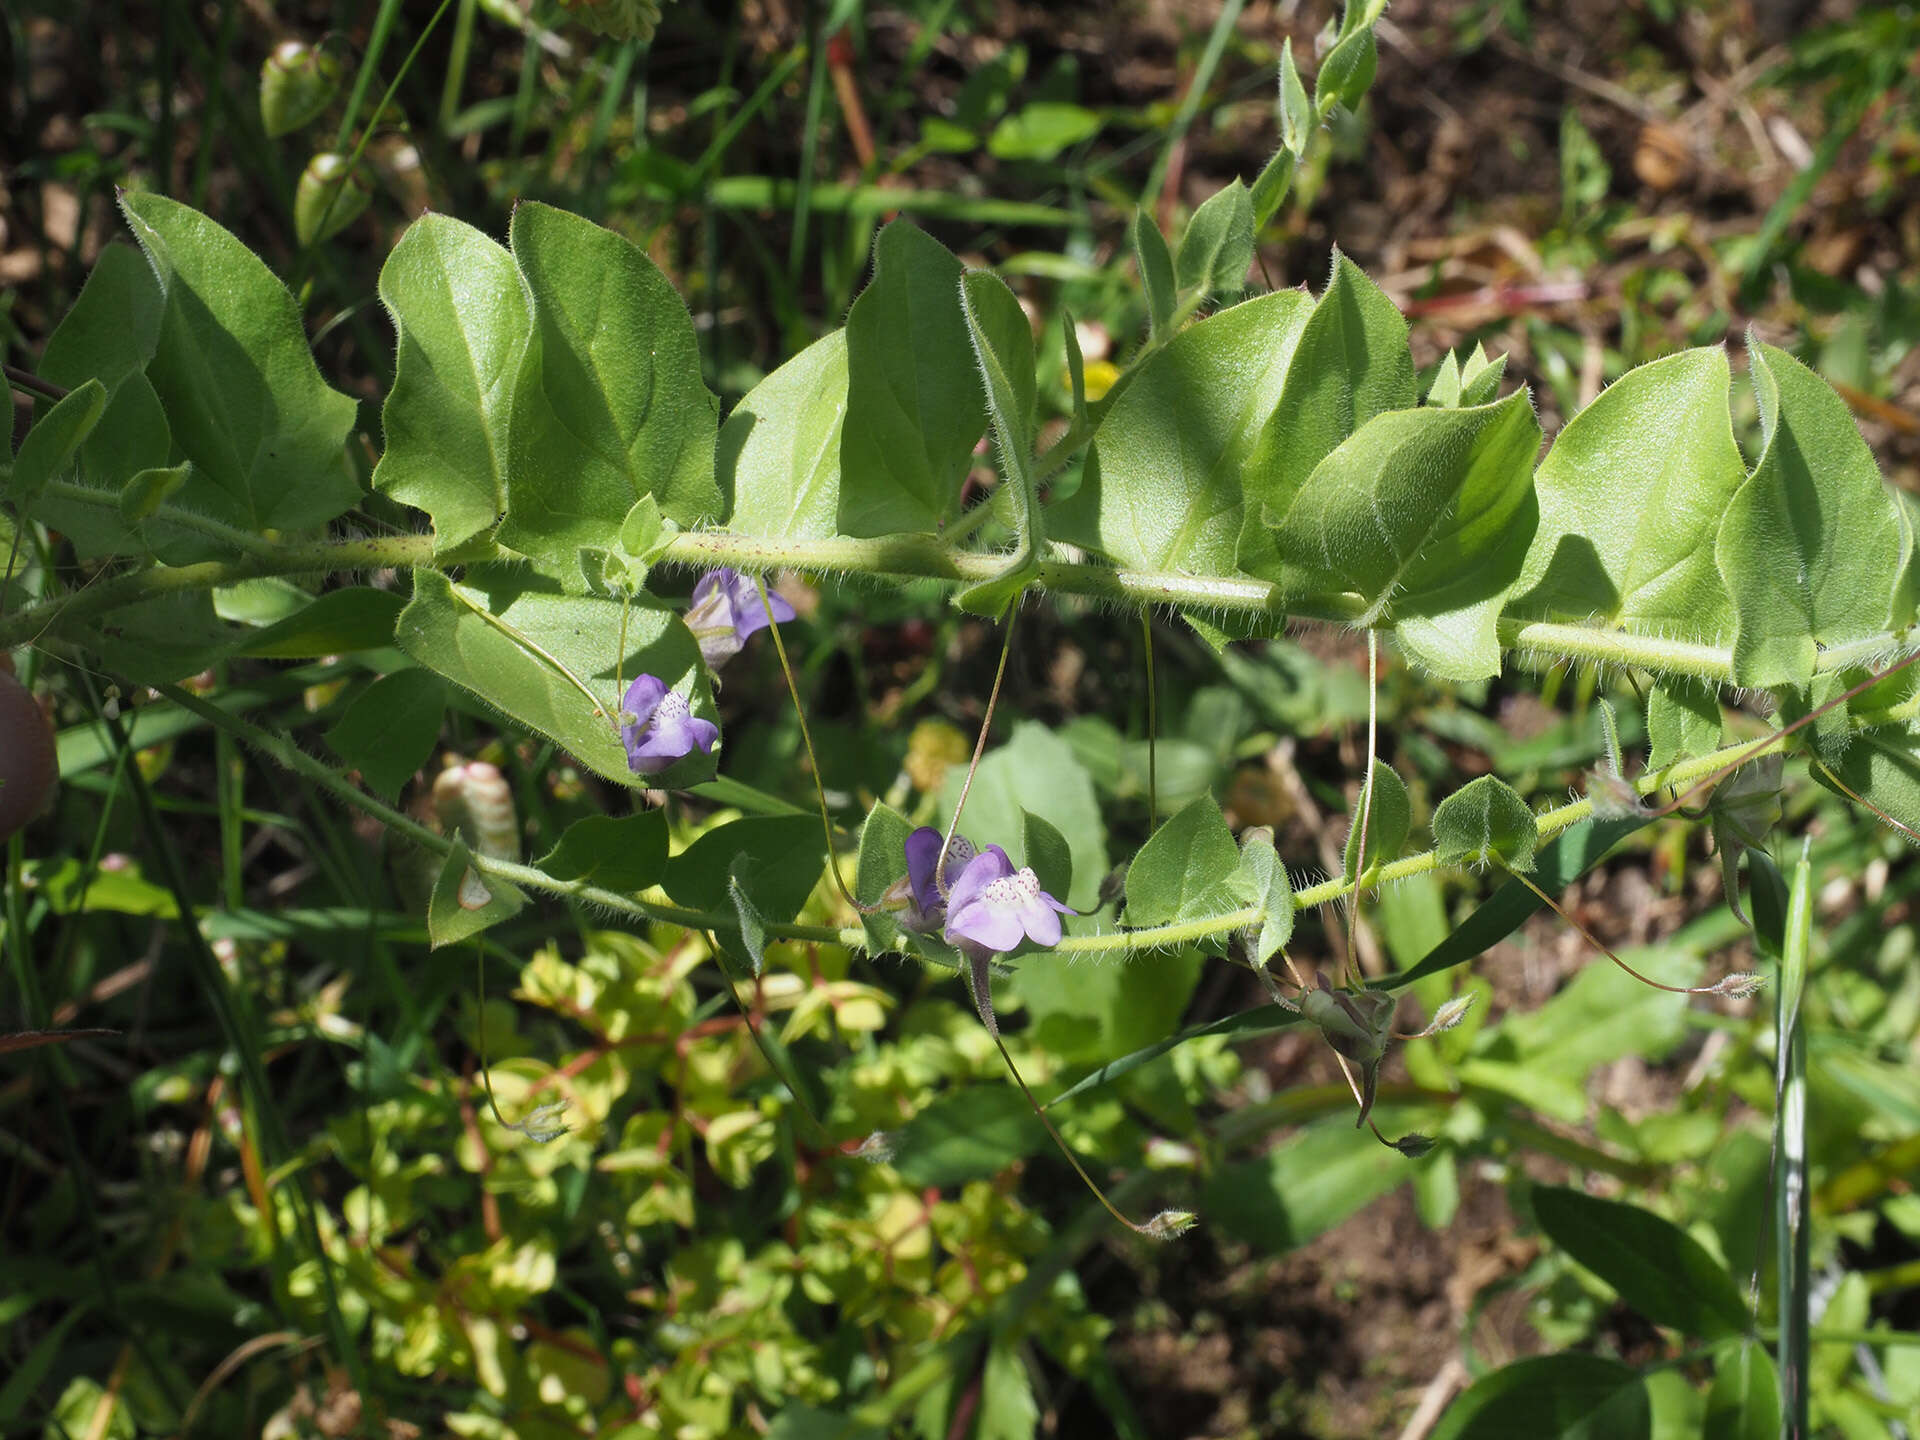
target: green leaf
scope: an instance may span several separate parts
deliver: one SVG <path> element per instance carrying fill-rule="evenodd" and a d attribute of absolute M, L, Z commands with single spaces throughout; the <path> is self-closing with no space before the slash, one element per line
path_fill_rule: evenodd
<path fill-rule="evenodd" d="M 1131 861 L 1127 872 L 1124 923 L 1131 926 L 1162 925 L 1238 908 L 1238 897 L 1228 885 L 1240 865 L 1241 856 L 1219 807 L 1210 794 L 1201 795 L 1160 826 Z"/>
<path fill-rule="evenodd" d="M 1920 734 L 1913 727 L 1872 729 L 1856 737 L 1837 764 L 1815 763 L 1810 767 L 1814 778 L 1833 791 L 1845 795 L 1834 780 L 1910 831 L 1920 831 Z"/>
<path fill-rule="evenodd" d="M 121 519 L 131 527 L 137 527 L 150 518 L 184 486 L 192 470 L 189 462 L 177 466 L 145 468 L 135 473 L 121 492 L 118 507 Z"/>
<path fill-rule="evenodd" d="M 165 296 L 151 264 L 132 246 L 114 242 L 102 250 L 77 299 L 45 344 L 37 371 L 45 379 L 71 389 L 96 378 L 111 392 L 143 373 L 158 344 L 165 308 Z M 164 451 L 148 463 L 165 461 Z"/>
<path fill-rule="evenodd" d="M 1284 384 L 1242 472 L 1246 510 L 1239 545 L 1239 566 L 1261 578 L 1280 579 L 1279 564 L 1268 535 L 1268 524 L 1286 513 L 1315 467 L 1363 424 L 1379 413 L 1413 406 L 1417 393 L 1406 324 L 1393 302 L 1349 260 L 1336 252 L 1330 281 L 1280 367 Z"/>
<path fill-rule="evenodd" d="M 1076 323 L 1071 312 L 1062 307 L 1061 315 L 1065 354 L 1073 403 L 1073 424 L 1084 425 L 1087 419 L 1087 408 L 1085 378 L 1085 366 Z"/>
<path fill-rule="evenodd" d="M 1377 48 L 1371 26 L 1347 34 L 1325 58 L 1316 77 L 1315 109 L 1323 117 L 1337 104 L 1351 110 L 1355 109 L 1370 87 L 1377 69 Z"/>
<path fill-rule="evenodd" d="M 1506 360 L 1504 354 L 1495 361 L 1488 358 L 1482 345 L 1477 344 L 1466 361 L 1460 361 L 1457 352 L 1449 352 L 1442 362 L 1430 387 L 1425 404 L 1448 408 L 1470 407 L 1491 403 L 1496 396 L 1499 382 L 1504 372 Z"/>
<path fill-rule="evenodd" d="M 227 653 L 234 633 L 219 621 L 208 592 L 178 592 L 161 594 L 108 614 L 87 631 L 85 644 L 99 656 L 104 669 L 141 684 L 172 682 L 202 672 Z"/>
<path fill-rule="evenodd" d="M 1033 1392 L 1032 1382 L 1016 1342 L 1009 1335 L 994 1336 L 989 1344 L 982 1378 L 981 1399 L 978 1421 L 973 1433 L 976 1440 L 1033 1440 L 1039 1422 L 1039 1407 Z"/>
<path fill-rule="evenodd" d="M 471 937 L 517 914 L 526 904 L 526 896 L 511 884 L 495 877 L 484 877 L 471 867 L 471 855 L 464 841 L 456 836 L 439 872 L 429 901 L 428 926 L 431 948 L 437 949 Z"/>
<path fill-rule="evenodd" d="M 1261 1159 L 1222 1166 L 1204 1188 L 1198 1208 L 1209 1222 L 1271 1257 L 1309 1242 L 1408 1179 L 1408 1161 L 1344 1118 L 1312 1124 Z"/>
<path fill-rule="evenodd" d="M 1264 296 L 1224 310 L 1188 328 L 1146 361 L 1109 410 L 1090 449 L 1080 491 L 1049 512 L 1055 536 L 1096 549 L 1119 564 L 1214 577 L 1236 574 L 1235 548 L 1242 527 L 1239 476 L 1243 464 L 1281 400 L 1290 360 L 1308 322 L 1308 301 L 1296 291 Z"/>
<path fill-rule="evenodd" d="M 1451 794 L 1437 806 L 1431 821 L 1438 861 L 1448 865 L 1481 864 L 1496 860 L 1512 870 L 1531 870 L 1538 842 L 1538 828 L 1534 813 L 1517 791 L 1493 775 L 1484 775 Z"/>
<path fill-rule="evenodd" d="M 1461 394 L 1459 403 L 1464 407 L 1491 403 L 1496 397 L 1499 383 L 1504 373 L 1507 358 L 1504 354 L 1496 359 L 1489 359 L 1482 345 L 1476 344 L 1474 351 L 1461 368 Z"/>
<path fill-rule="evenodd" d="M 649 673 L 688 698 L 695 714 L 717 722 L 699 649 L 677 614 L 635 602 L 627 621 L 628 654 L 620 664 L 621 603 L 609 599 L 563 595 L 525 570 L 469 570 L 467 585 L 455 586 L 438 571 L 416 570 L 413 599 L 402 614 L 394 636 L 402 649 L 423 665 L 464 688 L 536 733 L 549 737 L 595 773 L 625 786 L 678 788 L 713 775 L 715 758 L 695 752 L 659 775 L 640 776 L 631 772 L 615 721 L 620 698 L 616 678 Z"/>
<path fill-rule="evenodd" d="M 1730 499 L 1747 478 L 1734 438 L 1728 405 L 1730 371 L 1724 350 L 1717 346 L 1682 352 L 1632 370 L 1567 423 L 1534 476 L 1541 516 L 1510 609 L 1524 614 L 1600 622 L 1628 629 L 1722 644 L 1731 628 L 1731 608 L 1714 561 L 1713 544 Z"/>
<path fill-rule="evenodd" d="M 354 401 L 325 385 L 308 346 L 298 305 L 279 277 L 225 229 L 184 205 L 150 192 L 123 194 L 121 205 L 160 282 L 164 297 L 160 331 L 147 373 L 164 407 L 174 444 L 195 467 L 180 502 L 243 530 L 302 529 L 322 525 L 356 505 L 362 492 L 343 452 L 358 411 Z"/>
<path fill-rule="evenodd" d="M 1393 989 L 1473 959 L 1516 930 L 1545 904 L 1533 890 L 1518 879 L 1510 879 L 1457 926 L 1449 937 L 1412 967 L 1380 983 Z M 1650 823 L 1648 817 L 1629 817 L 1616 820 L 1584 821 L 1564 831 L 1535 855 L 1534 882 L 1549 894 L 1558 894 L 1599 863 L 1620 841 Z"/>
<path fill-rule="evenodd" d="M 715 400 L 705 387 L 692 320 L 670 283 L 638 247 L 610 230 L 546 205 L 523 202 L 515 209 L 510 231 L 513 256 L 532 300 L 533 330 L 514 387 L 510 426 L 508 512 L 498 534 L 501 543 L 531 557 L 578 589 L 581 547 L 613 548 L 630 509 L 645 494 L 654 497 L 663 515 L 688 526 L 717 514 L 721 500 L 714 480 Z"/>
<path fill-rule="evenodd" d="M 1411 823 L 1411 806 L 1405 783 L 1396 771 L 1376 758 L 1372 763 L 1373 784 L 1365 836 L 1365 863 L 1368 871 L 1397 857 L 1403 848 Z M 1364 792 L 1356 800 L 1343 860 L 1344 873 L 1350 878 L 1355 877 L 1361 838 L 1359 816 Z"/>
<path fill-rule="evenodd" d="M 764 954 L 767 941 L 766 922 L 755 897 L 759 889 L 761 868 L 750 856 L 736 855 L 729 866 L 727 877 L 727 897 L 732 907 L 738 924 L 741 948 L 745 950 L 750 963 L 753 976 L 758 980 L 764 969 L 765 961 Z"/>
<path fill-rule="evenodd" d="M 1432 1433 L 1432 1440 L 1652 1440 L 1651 1408 L 1641 1373 L 1608 1359 L 1571 1352 L 1520 1360 L 1476 1381 L 1447 1411 Z"/>
<path fill-rule="evenodd" d="M 1461 387 L 1459 362 L 1455 352 L 1449 351 L 1439 366 L 1424 403 L 1428 405 L 1446 408 L 1458 408 L 1460 404 Z"/>
<path fill-rule="evenodd" d="M 1285 150 L 1296 160 L 1303 158 L 1315 127 L 1316 118 L 1296 66 L 1290 36 L 1284 40 L 1278 78 L 1281 143 Z"/>
<path fill-rule="evenodd" d="M 1622 1300 L 1653 1322 L 1707 1339 L 1746 1333 L 1754 1322 L 1735 1282 L 1720 1263 L 1674 1223 L 1634 1205 L 1596 1198 L 1568 1187 L 1540 1186 L 1531 1191 L 1533 1212 L 1544 1232 L 1565 1251 L 1618 1292 Z"/>
<path fill-rule="evenodd" d="M 1748 346 L 1765 445 L 1760 460 L 1727 509 L 1715 546 L 1716 560 L 1737 617 L 1732 670 L 1736 685 L 1769 687 L 1810 682 L 1818 650 L 1882 633 L 1889 625 L 1895 591 L 1907 559 L 1899 511 L 1844 402 L 1822 380 L 1783 351 L 1755 341 Z"/>
<path fill-rule="evenodd" d="M 406 604 L 405 596 L 365 586 L 346 586 L 322 594 L 291 617 L 260 630 L 235 647 L 235 653 L 270 659 L 307 659 L 393 645 L 396 624 Z"/>
<path fill-rule="evenodd" d="M 1036 387 L 1031 327 L 1010 288 L 991 272 L 977 271 L 965 274 L 960 281 L 961 302 L 970 342 L 983 379 L 1001 469 L 1010 490 L 1007 500 L 1019 546 L 999 575 L 960 594 L 957 603 L 971 613 L 998 617 L 1037 573 L 1042 525 L 1030 462 Z"/>
<path fill-rule="evenodd" d="M 556 880 L 585 882 L 604 889 L 627 893 L 639 891 L 659 883 L 667 867 L 668 831 L 664 812 L 648 810 L 622 816 L 590 815 L 568 826 L 553 849 L 538 862 L 539 868 Z"/>
<path fill-rule="evenodd" d="M 1782 1433 L 1777 1372 L 1764 1344 L 1749 1341 L 1731 1352 L 1722 1349 L 1716 1359 L 1714 1382 L 1707 1394 L 1702 1440 L 1775 1440 Z"/>
<path fill-rule="evenodd" d="M 1254 222 L 1252 200 L 1246 188 L 1238 178 L 1211 196 L 1195 211 L 1182 237 L 1176 262 L 1178 288 L 1206 295 L 1242 292 L 1254 250 Z"/>
<path fill-rule="evenodd" d="M 1250 198 L 1256 230 L 1268 224 L 1283 203 L 1292 185 L 1296 162 L 1294 155 L 1283 147 L 1275 152 L 1256 178 L 1250 193 Z"/>
<path fill-rule="evenodd" d="M 110 394 L 106 409 L 80 449 L 79 483 L 113 494 L 142 472 L 166 466 L 171 445 L 167 419 L 145 370 L 158 342 L 164 299 L 153 270 L 135 247 L 115 244 L 103 250 L 77 299 L 46 344 L 37 370 L 44 378 L 73 390 L 96 378 Z M 138 527 L 117 514 L 105 495 L 98 506 L 45 495 L 35 505 L 35 517 L 68 538 L 81 559 L 145 550 L 147 545 Z"/>
<path fill-rule="evenodd" d="M 1724 719 L 1716 687 L 1698 679 L 1665 677 L 1655 681 L 1647 704 L 1647 729 L 1650 746 L 1648 769 L 1658 770 L 1686 758 L 1707 754 L 1721 747 L 1724 737 Z"/>
<path fill-rule="evenodd" d="M 849 383 L 847 334 L 840 329 L 811 344 L 760 382 L 734 409 L 719 434 L 715 461 L 722 491 L 731 500 L 730 528 L 745 534 L 800 539 L 827 539 L 837 534 L 841 486 L 841 459 Z"/>
<path fill-rule="evenodd" d="M 1295 917 L 1290 879 L 1285 866 L 1279 859 L 1270 834 L 1251 836 L 1243 842 L 1236 871 L 1230 882 L 1244 903 L 1261 907 L 1263 914 L 1259 930 L 1248 946 L 1254 963 L 1263 966 L 1290 940 Z"/>
<path fill-rule="evenodd" d="M 1173 263 L 1165 238 L 1146 209 L 1136 211 L 1130 230 L 1131 240 L 1149 310 L 1151 334 L 1156 341 L 1165 338 L 1173 316 L 1176 296 Z"/>
<path fill-rule="evenodd" d="M 997 159 L 1017 161 L 1051 161 L 1062 151 L 1091 138 L 1101 130 L 1104 122 L 1097 113 L 1075 104 L 1052 101 L 1037 101 L 1000 120 L 988 138 L 987 149 Z"/>
<path fill-rule="evenodd" d="M 445 683 L 428 671 L 409 667 L 375 679 L 325 735 L 326 743 L 378 793 L 390 799 L 429 762 L 440 735 L 446 708 Z"/>
<path fill-rule="evenodd" d="M 910 1186 L 944 1188 L 999 1174 L 1010 1165 L 1047 1145 L 1047 1133 L 1017 1088 L 1009 1085 L 975 1085 L 946 1091 L 925 1106 L 897 1133 L 894 1168 Z"/>
<path fill-rule="evenodd" d="M 1412 659 L 1445 678 L 1463 682 L 1496 675 L 1502 662 L 1496 631 L 1499 608 L 1520 569 L 1535 520 L 1530 471 L 1541 433 L 1525 390 L 1493 405 L 1463 409 L 1423 408 L 1375 416 L 1316 467 L 1271 535 L 1290 591 L 1297 593 L 1357 593 L 1367 606 L 1358 623 L 1393 619 L 1399 641 Z"/>
<path fill-rule="evenodd" d="M 1651 1065 L 1674 1051 L 1688 1037 L 1688 996 L 1654 989 L 1596 954 L 1553 999 L 1533 1011 L 1511 1014 L 1502 1021 L 1497 1056 L 1515 1059 L 1522 1074 L 1583 1083 L 1594 1068 L 1629 1055 L 1641 1056 Z M 1695 983 L 1702 966 L 1697 957 L 1676 947 L 1629 950 L 1621 956 L 1637 970 L 1669 986 L 1683 987 Z"/>
<path fill-rule="evenodd" d="M 1102 1087 L 1194 1039 L 1218 1035 L 1245 1038 L 1277 1033 L 1301 1022 L 1301 1016 L 1276 1004 L 1268 1004 L 1211 1021 L 1190 1026 L 1106 1063 L 1046 1103 L 1046 1108 L 1053 1108 L 1079 1095 Z"/>
<path fill-rule="evenodd" d="M 1073 882 L 1062 901 L 1087 912 L 1097 904 L 1099 885 L 1109 869 L 1105 825 L 1090 776 L 1067 742 L 1038 721 L 1020 721 L 1007 743 L 989 751 L 983 758 L 970 788 L 961 829 L 979 848 L 1000 843 L 1016 867 L 1034 865 L 1026 849 L 1029 813 L 1044 820 L 1068 842 Z M 940 823 L 944 826 L 958 797 L 964 770 L 956 765 L 940 798 Z"/>
<path fill-rule="evenodd" d="M 372 477 L 375 488 L 432 516 L 436 553 L 445 554 L 491 529 L 507 507 L 510 426 L 516 390 L 531 331 L 529 302 L 511 255 L 480 231 L 450 217 L 428 213 L 408 228 L 381 270 L 378 292 L 397 329 L 395 378 L 381 414 L 386 447 Z"/>
<path fill-rule="evenodd" d="M 44 417 L 29 430 L 14 460 L 5 496 L 17 506 L 29 505 L 51 480 L 58 479 L 104 414 L 109 393 L 98 379 L 89 379 L 53 405 Z"/>
<path fill-rule="evenodd" d="M 1034 870 L 1043 890 L 1055 896 L 1069 894 L 1072 882 L 1072 856 L 1067 841 L 1057 828 L 1042 816 L 1023 811 L 1024 851 L 1027 865 Z"/>
<path fill-rule="evenodd" d="M 753 869 L 751 888 L 756 908 L 772 923 L 788 923 L 795 918 L 821 877 L 826 857 L 824 836 L 817 816 L 748 816 L 716 826 L 668 862 L 663 884 L 669 896 L 680 904 L 709 912 L 728 909 L 736 859 L 745 858 Z"/>
<path fill-rule="evenodd" d="M 862 825 L 855 867 L 854 894 L 866 905 L 876 905 L 895 882 L 906 876 L 904 843 L 914 827 L 902 814 L 883 803 L 876 803 Z M 869 952 L 878 954 L 894 947 L 900 939 L 900 928 L 888 914 L 862 914 L 862 924 L 867 933 Z"/>
<path fill-rule="evenodd" d="M 858 537 L 938 530 L 958 515 L 961 492 L 986 421 L 985 398 L 960 303 L 961 264 L 948 250 L 909 222 L 896 219 L 876 239 L 874 277 L 850 310 L 846 328 L 848 388 L 840 451 L 841 476 L 837 526 L 841 534 Z"/>

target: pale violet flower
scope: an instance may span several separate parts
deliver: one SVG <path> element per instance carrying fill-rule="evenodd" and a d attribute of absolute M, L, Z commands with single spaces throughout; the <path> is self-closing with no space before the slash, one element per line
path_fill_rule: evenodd
<path fill-rule="evenodd" d="M 655 676 L 642 674 L 627 688 L 618 722 L 631 770 L 638 774 L 651 775 L 662 772 L 695 750 L 709 754 L 719 734 L 716 724 L 691 714 L 687 700 Z"/>
<path fill-rule="evenodd" d="M 1077 913 L 1043 890 L 1032 868 L 1015 869 L 1005 851 L 999 845 L 990 845 L 967 862 L 947 894 L 946 940 L 971 955 L 997 954 L 1013 950 L 1026 938 L 1044 946 L 1056 945 L 1061 937 L 1060 915 Z"/>
<path fill-rule="evenodd" d="M 762 603 L 757 581 L 725 567 L 707 573 L 695 585 L 685 620 L 710 668 L 715 668 L 739 652 L 752 634 L 769 626 L 768 607 Z M 796 619 L 792 604 L 769 589 L 772 619 L 783 623 Z"/>

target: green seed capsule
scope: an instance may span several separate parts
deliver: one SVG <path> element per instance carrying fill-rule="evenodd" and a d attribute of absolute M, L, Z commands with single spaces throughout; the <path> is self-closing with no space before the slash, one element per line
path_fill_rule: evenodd
<path fill-rule="evenodd" d="M 280 43 L 262 64 L 259 86 L 259 102 L 263 122 L 269 137 L 278 138 L 303 128 L 322 113 L 341 85 L 341 64 L 337 57 L 295 39 Z"/>
<path fill-rule="evenodd" d="M 311 158 L 296 187 L 294 214 L 297 238 L 302 246 L 308 246 L 335 235 L 366 209 L 371 199 L 371 185 L 356 173 L 349 179 L 347 158 L 333 152 L 322 152 Z"/>

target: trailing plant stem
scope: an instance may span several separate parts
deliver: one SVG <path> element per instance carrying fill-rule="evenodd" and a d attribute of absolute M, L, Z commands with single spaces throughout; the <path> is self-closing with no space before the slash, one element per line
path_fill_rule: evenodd
<path fill-rule="evenodd" d="M 72 623 L 167 594 L 209 589 L 255 578 L 433 564 L 433 536 L 413 535 L 299 544 L 268 543 L 237 560 L 137 569 L 22 611 L 0 623 L 0 648 L 9 648 Z M 860 575 L 881 579 L 932 579 L 973 586 L 1004 576 L 1005 555 L 958 550 L 938 535 L 916 534 L 867 539 L 787 540 L 708 531 L 675 535 L 657 561 L 706 569 L 725 565 L 755 574 L 785 568 L 811 574 Z M 1267 617 L 1277 630 L 1288 618 L 1354 623 L 1367 607 L 1358 595 L 1287 596 L 1277 584 L 1243 577 L 1210 577 L 1109 567 L 1105 564 L 1042 558 L 1034 573 L 1034 588 L 1135 607 L 1167 606 L 1209 613 Z M 1732 651 L 1723 647 L 1575 624 L 1504 619 L 1499 623 L 1500 644 L 1523 660 L 1569 659 L 1732 684 Z M 1819 653 L 1816 673 L 1845 670 L 1910 649 L 1911 637 L 1903 632 L 1873 636 Z M 208 526 L 215 523 L 163 505 L 153 518 L 160 523 Z M 471 560 L 493 559 L 476 548 Z"/>

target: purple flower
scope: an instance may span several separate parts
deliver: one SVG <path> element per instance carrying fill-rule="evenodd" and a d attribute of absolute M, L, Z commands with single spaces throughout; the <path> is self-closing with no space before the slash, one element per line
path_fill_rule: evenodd
<path fill-rule="evenodd" d="M 618 723 L 632 771 L 646 776 L 660 773 L 696 749 L 709 754 L 720 732 L 714 723 L 690 714 L 687 700 L 653 675 L 639 675 L 626 690 Z"/>
<path fill-rule="evenodd" d="M 949 846 L 939 883 L 935 881 L 934 868 L 945 837 L 940 830 L 930 827 L 920 827 L 910 834 L 904 846 L 908 868 L 907 896 L 902 897 L 902 924 L 909 929 L 924 932 L 940 929 L 945 917 L 947 905 L 945 894 L 962 868 L 976 856 L 975 847 L 963 836 L 955 834 Z"/>
<path fill-rule="evenodd" d="M 703 575 L 693 590 L 691 604 L 685 618 L 709 667 L 715 668 L 740 651 L 750 636 L 769 625 L 768 607 L 762 603 L 756 580 L 724 567 Z M 785 599 L 769 591 L 773 621 L 786 622 L 795 620 L 795 611 Z"/>
<path fill-rule="evenodd" d="M 1077 914 L 1044 891 L 1031 867 L 1015 870 L 1003 848 L 991 844 L 968 861 L 947 895 L 946 940 L 973 955 L 1011 951 L 1025 938 L 1047 947 L 1058 943 L 1061 937 L 1060 914 Z"/>

